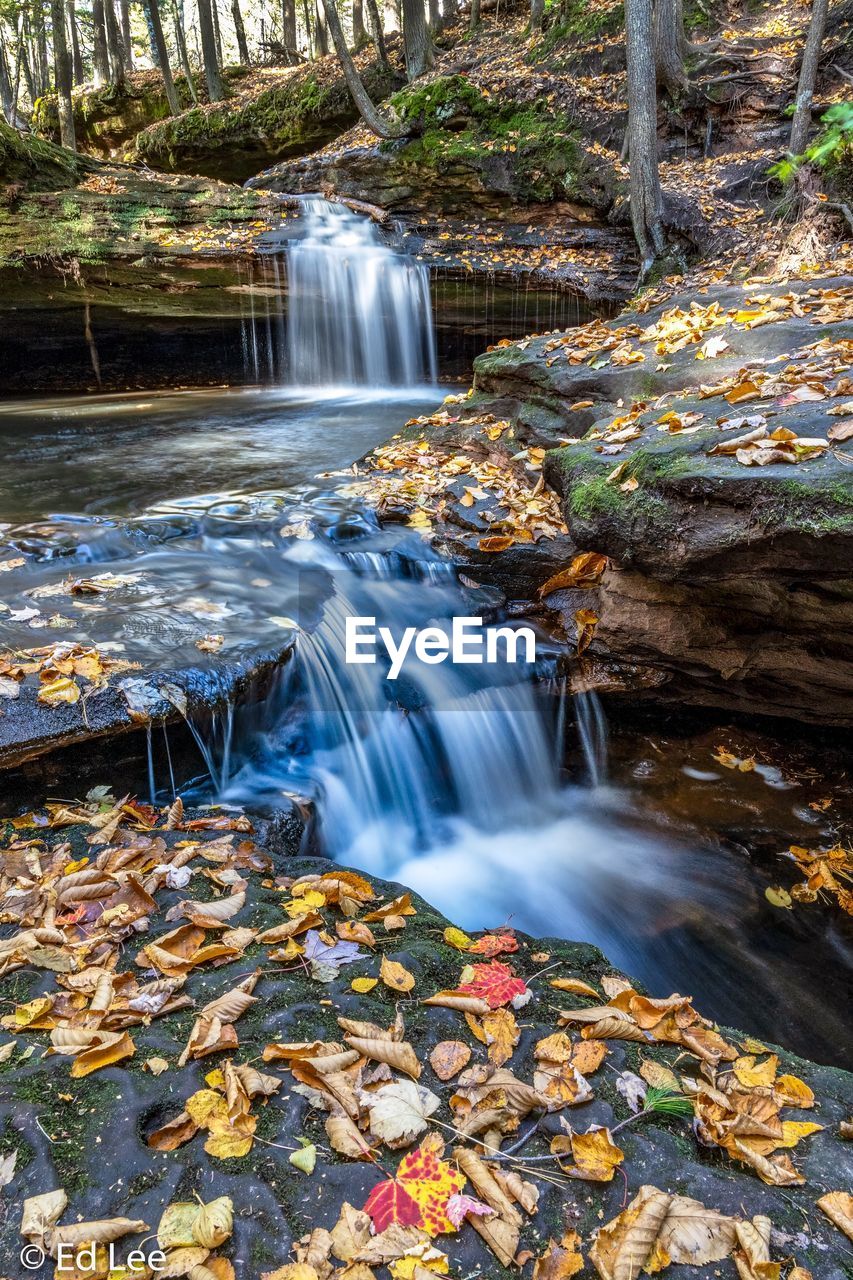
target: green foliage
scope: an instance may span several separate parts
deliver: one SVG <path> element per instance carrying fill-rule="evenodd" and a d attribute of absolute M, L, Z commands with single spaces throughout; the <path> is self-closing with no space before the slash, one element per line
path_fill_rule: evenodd
<path fill-rule="evenodd" d="M 802 165 L 807 164 L 823 170 L 829 170 L 848 161 L 853 149 L 853 102 L 840 102 L 832 105 L 821 117 L 822 130 L 803 155 L 787 157 L 769 167 L 768 174 L 785 185 L 789 185 Z"/>
<path fill-rule="evenodd" d="M 643 1112 L 685 1117 L 693 1115 L 693 1106 L 691 1101 L 687 1096 L 661 1088 L 650 1086 L 646 1092 L 643 1104 Z"/>

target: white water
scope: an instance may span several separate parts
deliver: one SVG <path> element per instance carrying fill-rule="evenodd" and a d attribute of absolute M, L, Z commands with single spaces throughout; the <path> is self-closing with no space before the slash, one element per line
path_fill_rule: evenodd
<path fill-rule="evenodd" d="M 272 254 L 272 283 L 260 290 L 250 286 L 249 311 L 244 328 L 244 348 L 247 370 L 253 379 L 337 394 L 344 388 L 384 390 L 422 386 L 437 381 L 437 364 L 428 267 L 387 247 L 373 223 L 340 204 L 308 196 L 301 203 L 297 235 L 289 241 L 285 254 Z"/>

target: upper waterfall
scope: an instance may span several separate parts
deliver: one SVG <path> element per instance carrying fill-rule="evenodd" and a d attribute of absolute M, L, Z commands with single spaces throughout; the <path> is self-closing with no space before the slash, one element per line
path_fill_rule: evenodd
<path fill-rule="evenodd" d="M 302 236 L 292 241 L 287 254 L 288 300 L 286 342 L 287 382 L 297 386 L 411 387 L 436 380 L 437 370 L 428 267 L 392 250 L 382 240 L 372 221 L 349 210 L 345 205 L 310 196 L 301 205 Z"/>

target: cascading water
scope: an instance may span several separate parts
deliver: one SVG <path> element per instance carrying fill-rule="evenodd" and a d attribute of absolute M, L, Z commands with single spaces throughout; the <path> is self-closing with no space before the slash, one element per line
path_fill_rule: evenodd
<path fill-rule="evenodd" d="M 414 387 L 436 382 L 437 364 L 428 267 L 389 248 L 370 219 L 355 214 L 345 206 L 315 196 L 300 200 L 300 214 L 284 247 L 266 255 L 271 267 L 262 286 L 253 282 L 249 291 L 249 312 L 244 323 L 244 352 L 248 374 L 256 381 L 267 380 L 300 388 L 323 390 L 358 387 L 379 390 Z"/>

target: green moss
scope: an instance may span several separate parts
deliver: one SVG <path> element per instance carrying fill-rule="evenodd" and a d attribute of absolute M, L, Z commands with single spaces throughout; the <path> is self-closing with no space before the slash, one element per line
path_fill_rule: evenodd
<path fill-rule="evenodd" d="M 78 178 L 85 167 L 84 163 L 72 152 L 32 136 L 23 135 L 0 120 L 0 183 L 24 183 L 28 189 L 38 191 L 50 191 L 72 185 Z"/>
<path fill-rule="evenodd" d="M 621 31 L 624 26 L 624 5 L 618 2 L 613 4 L 601 3 L 591 4 L 586 0 L 557 0 L 546 4 L 546 11 L 552 18 L 541 41 L 536 45 L 530 56 L 530 60 L 535 62 L 547 57 L 562 42 L 581 43 L 600 40 Z"/>
<path fill-rule="evenodd" d="M 391 100 L 396 110 L 412 127 L 414 136 L 405 143 L 382 143 L 400 169 L 412 169 L 413 179 L 422 184 L 425 172 L 434 174 L 437 180 L 452 167 L 462 165 L 475 170 L 502 164 L 509 168 L 517 199 L 543 203 L 560 197 L 587 198 L 581 178 L 582 157 L 573 126 L 565 114 L 553 111 L 543 98 L 523 107 L 486 96 L 463 76 L 449 76 L 403 90 Z"/>
<path fill-rule="evenodd" d="M 217 152 L 236 147 L 261 147 L 273 155 L 293 154 L 338 132 L 356 119 L 357 113 L 341 74 L 321 80 L 312 68 L 302 68 L 255 97 L 204 108 L 196 107 L 147 128 L 136 137 L 134 147 L 136 155 L 172 167 L 179 167 L 182 154 L 190 155 L 204 151 Z M 390 89 L 390 82 L 383 68 L 373 64 L 362 73 L 366 87 L 376 101 L 385 97 Z"/>

